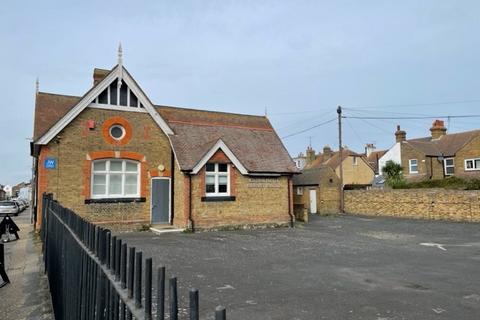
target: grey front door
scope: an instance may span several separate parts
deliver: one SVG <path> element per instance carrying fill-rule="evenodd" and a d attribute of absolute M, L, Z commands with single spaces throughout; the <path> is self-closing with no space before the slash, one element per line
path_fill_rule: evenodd
<path fill-rule="evenodd" d="M 151 197 L 151 214 L 152 224 L 169 223 L 170 209 L 170 178 L 152 178 Z"/>

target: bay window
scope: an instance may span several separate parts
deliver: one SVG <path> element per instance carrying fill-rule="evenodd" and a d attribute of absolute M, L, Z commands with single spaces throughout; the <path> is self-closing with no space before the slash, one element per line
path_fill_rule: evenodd
<path fill-rule="evenodd" d="M 92 167 L 92 173 L 91 182 L 92 180 L 91 196 L 93 199 L 106 198 L 125 198 L 140 197 L 140 184 L 139 163 L 135 161 L 118 159 L 109 159 L 107 160 L 98 160 L 93 162 Z"/>
<path fill-rule="evenodd" d="M 229 179 L 229 168 L 228 164 L 216 163 L 206 163 L 205 184 L 205 188 L 206 196 L 228 196 L 230 192 Z"/>

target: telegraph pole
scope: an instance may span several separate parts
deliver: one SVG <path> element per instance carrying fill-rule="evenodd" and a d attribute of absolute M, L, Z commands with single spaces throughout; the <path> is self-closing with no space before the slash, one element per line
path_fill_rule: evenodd
<path fill-rule="evenodd" d="M 340 203 L 339 207 L 340 213 L 344 213 L 344 200 L 343 179 L 343 156 L 342 135 L 342 121 L 341 123 L 342 115 L 342 110 L 341 106 L 338 106 L 337 110 L 338 118 L 338 129 L 339 147 L 340 165 L 339 169 L 340 173 L 340 178 L 339 191 Z"/>

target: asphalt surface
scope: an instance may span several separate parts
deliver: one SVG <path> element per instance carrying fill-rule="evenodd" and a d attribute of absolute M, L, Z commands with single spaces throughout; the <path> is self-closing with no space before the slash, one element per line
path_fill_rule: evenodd
<path fill-rule="evenodd" d="M 167 276 L 178 275 L 181 319 L 186 319 L 188 288 L 197 287 L 200 291 L 201 319 L 213 319 L 214 308 L 218 305 L 227 306 L 227 319 L 365 319 L 388 320 L 411 319 L 480 319 L 480 224 L 344 216 L 340 217 L 315 217 L 309 224 L 293 228 L 241 231 L 166 234 L 156 235 L 149 232 L 125 233 L 121 237 L 144 252 L 144 256 L 153 256 L 154 264 L 167 266 Z"/>

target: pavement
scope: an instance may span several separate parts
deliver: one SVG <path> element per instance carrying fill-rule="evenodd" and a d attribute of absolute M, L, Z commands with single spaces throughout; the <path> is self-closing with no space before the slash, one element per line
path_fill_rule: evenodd
<path fill-rule="evenodd" d="M 227 306 L 227 319 L 343 319 L 374 319 L 379 320 L 428 319 L 480 319 L 480 224 L 346 216 L 331 217 L 312 217 L 310 223 L 293 228 L 194 233 L 169 233 L 158 235 L 148 232 L 122 233 L 121 237 L 129 244 L 142 250 L 145 257 L 152 257 L 155 265 L 166 265 L 167 277 L 178 276 L 181 318 L 185 318 L 188 304 L 188 288 L 194 287 L 200 289 L 200 310 L 202 319 L 213 319 L 214 308 L 218 305 Z"/>
<path fill-rule="evenodd" d="M 0 319 L 54 319 L 47 277 L 43 272 L 43 262 L 41 256 L 41 242 L 38 235 L 34 234 L 33 227 L 30 223 L 30 212 L 28 208 L 17 217 L 11 217 L 20 229 L 19 235 L 20 240 L 5 243 L 5 259 L 6 271 L 11 283 L 0 289 Z"/>

